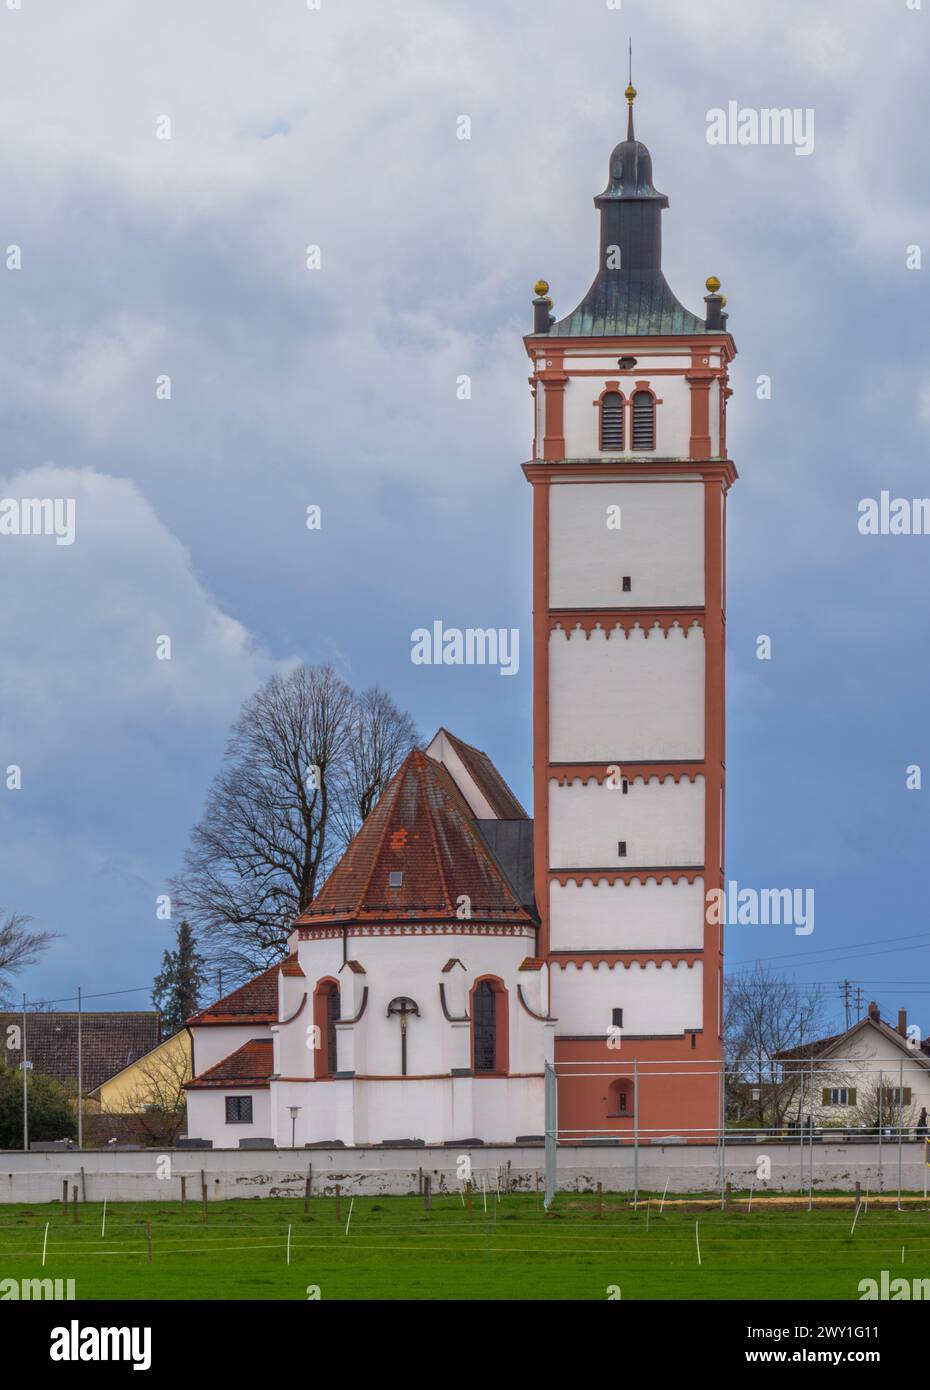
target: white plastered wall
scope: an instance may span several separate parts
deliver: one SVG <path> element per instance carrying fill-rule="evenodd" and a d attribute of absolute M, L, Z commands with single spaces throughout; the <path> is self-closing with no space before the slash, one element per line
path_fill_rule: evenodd
<path fill-rule="evenodd" d="M 677 1035 L 688 1029 L 700 1029 L 702 1013 L 702 966 L 699 961 L 692 964 L 653 963 L 609 966 L 605 963 L 577 965 L 572 963 L 552 971 L 553 1011 L 558 1019 L 557 1036 L 606 1037 L 614 1008 L 623 1008 L 623 1033 L 652 1036 Z M 622 1057 L 622 1042 L 617 1058 Z"/>
<path fill-rule="evenodd" d="M 656 776 L 630 781 L 628 795 L 604 782 L 574 780 L 563 785 L 552 779 L 549 784 L 550 867 L 554 869 L 579 867 L 602 868 L 624 868 L 656 866 L 699 866 L 703 865 L 705 789 L 704 778 L 674 780 L 670 775 L 661 781 Z M 619 841 L 626 843 L 626 856 L 618 855 Z"/>
<path fill-rule="evenodd" d="M 648 607 L 700 607 L 704 602 L 703 485 L 698 482 L 625 482 L 619 479 L 611 483 L 555 484 L 550 488 L 550 604 L 551 608 Z M 621 589 L 624 575 L 632 581 L 628 594 Z"/>
<path fill-rule="evenodd" d="M 650 878 L 644 882 L 636 879 L 628 883 L 618 880 L 611 884 L 605 879 L 570 880 L 563 885 L 557 879 L 550 885 L 550 921 L 551 945 L 554 950 L 651 950 L 701 948 L 704 942 L 704 878 L 696 877 L 694 881 Z"/>
<path fill-rule="evenodd" d="M 672 625 L 666 637 L 660 627 L 653 625 L 648 634 L 636 627 L 627 636 L 616 626 L 609 635 L 597 627 L 588 637 L 579 626 L 567 633 L 559 629 L 550 634 L 550 758 L 551 762 L 663 761 L 698 760 L 703 759 L 704 719 L 704 638 L 702 629 L 693 625 L 686 636 L 682 628 Z"/>
<path fill-rule="evenodd" d="M 599 408 L 595 403 L 606 388 L 606 380 L 618 380 L 608 369 L 603 379 L 596 376 L 570 376 L 564 391 L 564 430 L 566 458 L 647 459 L 658 457 L 687 459 L 690 453 L 691 403 L 690 387 L 683 376 L 656 376 L 651 379 L 646 365 L 637 369 L 635 381 L 623 377 L 620 388 L 627 400 L 636 388 L 636 381 L 647 381 L 660 402 L 656 407 L 656 448 L 650 452 L 644 450 L 601 453 L 599 434 Z M 627 403 L 625 443 L 630 443 L 629 407 Z"/>

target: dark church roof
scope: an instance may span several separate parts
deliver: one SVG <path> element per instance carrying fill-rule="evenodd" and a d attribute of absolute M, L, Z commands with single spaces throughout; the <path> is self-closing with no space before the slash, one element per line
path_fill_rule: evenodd
<path fill-rule="evenodd" d="M 707 331 L 705 322 L 683 307 L 671 290 L 663 273 L 659 270 L 598 275 L 582 301 L 572 313 L 552 326 L 547 337 L 625 337 L 702 334 Z"/>
<path fill-rule="evenodd" d="M 668 205 L 668 198 L 654 187 L 651 156 L 645 145 L 635 139 L 633 128 L 633 100 L 637 92 L 630 85 L 626 94 L 629 106 L 627 139 L 618 144 L 611 153 L 607 187 L 593 200 L 600 214 L 600 249 L 597 276 L 580 304 L 567 316 L 551 325 L 547 332 L 531 335 L 543 337 L 629 337 L 704 334 L 709 330 L 705 321 L 682 306 L 670 288 L 661 269 L 661 213 Z"/>
<path fill-rule="evenodd" d="M 158 1045 L 161 1040 L 160 1015 L 157 1011 L 125 1011 L 103 1012 L 84 1011 L 80 1014 L 82 1082 L 85 1092 L 93 1090 Z M 26 1059 L 32 1062 L 34 1074 L 43 1074 L 70 1088 L 76 1088 L 78 1064 L 78 1012 L 26 1011 Z M 5 1033 L 10 1025 L 23 1026 L 23 1012 L 0 1012 L 0 1032 Z M 22 1059 L 22 1049 L 5 1049 L 4 1060 L 8 1066 L 18 1067 Z"/>

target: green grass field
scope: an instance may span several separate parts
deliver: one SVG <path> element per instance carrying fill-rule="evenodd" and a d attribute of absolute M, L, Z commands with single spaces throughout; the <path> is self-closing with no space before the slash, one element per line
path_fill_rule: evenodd
<path fill-rule="evenodd" d="M 101 1235 L 102 1204 L 81 1204 L 78 1223 L 57 1204 L 0 1206 L 0 1279 L 74 1278 L 77 1299 L 308 1299 L 308 1286 L 318 1286 L 321 1299 L 605 1300 L 610 1286 L 619 1286 L 622 1299 L 859 1299 L 858 1281 L 889 1269 L 891 1277 L 930 1278 L 930 1213 L 921 1201 L 898 1212 L 893 1203 L 862 1210 L 853 1235 L 851 1203 L 835 1209 L 786 1209 L 757 1196 L 750 1214 L 738 1199 L 730 1211 L 679 1199 L 658 1215 L 658 1199 L 634 1211 L 627 1196 L 607 1195 L 599 1218 L 595 1196 L 559 1195 L 551 1213 L 537 1212 L 534 1196 L 507 1194 L 465 1211 L 459 1196 L 436 1196 L 428 1213 L 419 1197 L 355 1198 L 347 1235 L 348 1200 L 343 1197 L 338 1221 L 333 1197 L 314 1197 L 307 1217 L 300 1198 L 210 1202 L 206 1225 L 198 1202 L 113 1204 L 108 1207 L 105 1235 Z M 49 1222 L 46 1264 L 41 1263 L 45 1224 Z M 146 1223 L 151 1227 L 152 1261 L 147 1260 Z M 695 1226 L 697 1220 L 702 1263 L 698 1265 Z M 288 1225 L 291 1229 L 290 1265 L 286 1261 Z"/>

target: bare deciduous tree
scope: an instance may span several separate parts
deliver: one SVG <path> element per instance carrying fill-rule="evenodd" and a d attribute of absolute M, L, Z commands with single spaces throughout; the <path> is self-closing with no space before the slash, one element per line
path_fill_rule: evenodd
<path fill-rule="evenodd" d="M 18 971 L 35 962 L 39 954 L 49 946 L 56 934 L 46 930 L 30 931 L 29 926 L 32 919 L 24 914 L 10 911 L 4 916 L 0 915 L 0 1005 L 8 1005 L 12 999 L 11 988 L 12 978 Z"/>
<path fill-rule="evenodd" d="M 385 786 L 408 752 L 417 744 L 418 734 L 412 718 L 398 708 L 387 692 L 377 685 L 357 696 L 352 714 L 352 726 L 344 771 L 337 790 L 335 813 L 339 851 L 344 848 L 373 808 Z"/>
<path fill-rule="evenodd" d="M 918 1109 L 911 1099 L 911 1087 L 898 1087 L 899 1073 L 893 1066 L 883 1072 L 876 1061 L 871 1061 L 867 1074 L 856 1077 L 856 1101 L 852 1123 L 871 1131 L 890 1130 L 895 1132 L 900 1128 L 907 1130 L 914 1129 L 918 1121 Z M 905 1073 L 905 1083 L 910 1076 Z"/>
<path fill-rule="evenodd" d="M 336 858 L 417 738 L 411 719 L 377 688 L 358 697 L 331 667 L 299 667 L 285 676 L 274 676 L 246 702 L 231 732 L 223 768 L 212 785 L 203 817 L 193 831 L 183 870 L 170 885 L 175 910 L 189 921 L 209 965 L 219 967 L 232 984 L 245 979 L 281 959 L 294 917 L 310 904 Z"/>
<path fill-rule="evenodd" d="M 821 985 L 799 984 L 758 963 L 752 969 L 729 978 L 727 985 L 725 1042 L 730 1100 L 734 1100 L 737 1087 L 759 1091 L 758 1098 L 742 1099 L 740 1110 L 761 1126 L 779 1128 L 793 1117 L 801 1099 L 802 1069 L 799 1063 L 780 1063 L 779 1054 L 805 1046 L 823 1035 L 826 1004 Z"/>

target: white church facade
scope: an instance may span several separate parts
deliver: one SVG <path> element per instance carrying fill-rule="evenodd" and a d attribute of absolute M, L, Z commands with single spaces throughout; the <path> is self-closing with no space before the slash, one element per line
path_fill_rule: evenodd
<path fill-rule="evenodd" d="M 633 135 L 633 87 L 628 88 L 628 135 L 611 154 L 607 187 L 597 198 L 601 242 L 595 279 L 578 308 L 556 321 L 545 281 L 536 286 L 534 331 L 525 338 L 534 404 L 533 456 L 523 467 L 533 495 L 534 805 L 529 819 L 487 757 L 442 729 L 425 750 L 411 753 L 316 898 L 293 925 L 287 960 L 191 1019 L 195 1078 L 189 1084 L 188 1133 L 226 1146 L 251 1133 L 278 1143 L 507 1142 L 544 1133 L 544 1065 L 557 1067 L 560 1134 L 564 1140 L 671 1134 L 698 1139 L 715 1132 L 721 1103 L 723 928 L 707 919 L 705 894 L 724 885 L 726 499 L 737 473 L 727 454 L 726 415 L 733 344 L 718 280 L 708 279 L 703 318 L 678 303 L 661 269 L 661 216 L 669 201 L 654 188 L 650 153 Z"/>

